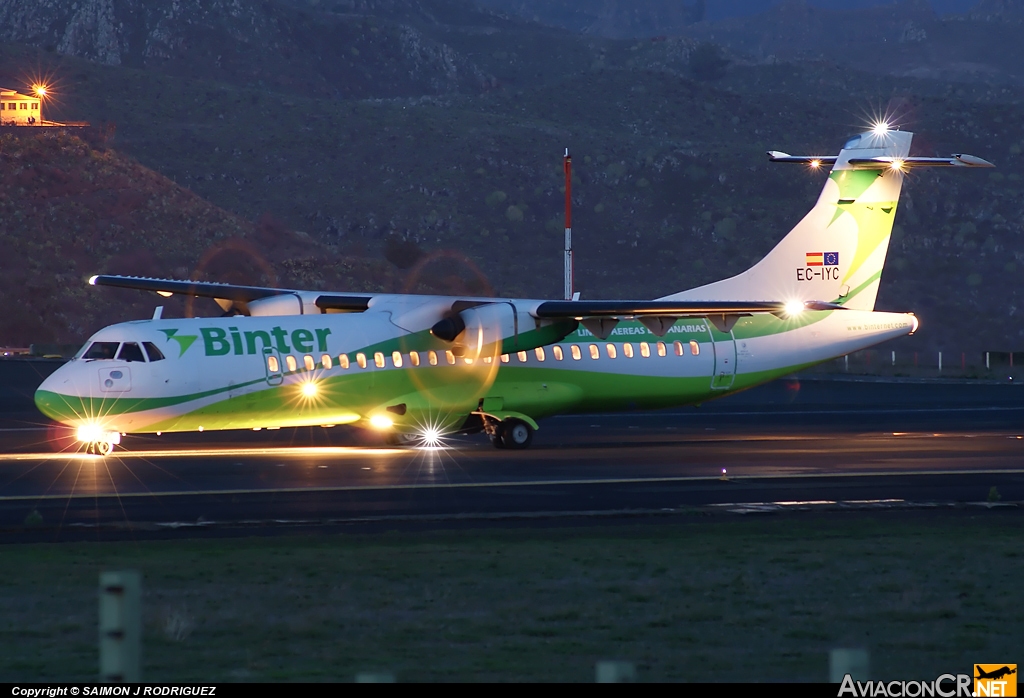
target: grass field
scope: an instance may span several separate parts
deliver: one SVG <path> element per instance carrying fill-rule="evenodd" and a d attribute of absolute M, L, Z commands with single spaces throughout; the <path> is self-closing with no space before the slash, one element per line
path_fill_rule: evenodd
<path fill-rule="evenodd" d="M 228 539 L 3 546 L 0 551 L 0 681 L 89 680 L 96 676 L 97 577 L 101 570 L 134 568 L 143 572 L 145 681 L 351 680 L 357 672 L 392 672 L 399 681 L 438 680 L 592 681 L 598 659 L 635 661 L 640 681 L 826 681 L 829 648 L 860 645 L 871 650 L 873 678 L 931 679 L 943 672 L 967 672 L 973 662 L 1017 662 L 1024 657 L 1024 638 L 1019 629 L 1024 573 L 1020 513 L 946 511 L 735 518 L 698 516 L 642 525 Z"/>

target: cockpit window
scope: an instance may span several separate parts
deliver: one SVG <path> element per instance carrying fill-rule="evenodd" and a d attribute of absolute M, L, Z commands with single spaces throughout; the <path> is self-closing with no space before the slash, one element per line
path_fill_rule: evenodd
<path fill-rule="evenodd" d="M 117 359 L 128 362 L 145 362 L 145 358 L 143 355 L 142 350 L 136 342 L 127 342 L 123 344 Z"/>
<path fill-rule="evenodd" d="M 148 356 L 150 362 L 162 360 L 165 358 L 161 351 L 151 342 L 144 342 L 143 345 Z"/>
<path fill-rule="evenodd" d="M 83 359 L 114 359 L 116 355 L 119 344 L 118 342 L 94 342 L 82 356 Z"/>

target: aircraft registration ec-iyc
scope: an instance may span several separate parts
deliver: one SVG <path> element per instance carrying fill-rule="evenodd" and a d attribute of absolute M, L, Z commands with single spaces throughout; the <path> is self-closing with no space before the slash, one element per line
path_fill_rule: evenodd
<path fill-rule="evenodd" d="M 769 160 L 831 169 L 814 208 L 758 263 L 736 276 L 654 300 L 557 300 L 388 294 L 361 295 L 107 275 L 91 277 L 90 284 L 214 298 L 226 314 L 215 318 L 163 319 L 159 316 L 112 325 L 94 334 L 77 355 L 47 378 L 34 395 L 42 413 L 75 429 L 90 452 L 108 455 L 125 434 L 349 424 L 386 431 L 393 439 L 419 437 L 429 441 L 444 433 L 484 431 L 499 448 L 527 448 L 540 419 L 557 414 L 666 407 L 704 402 L 915 331 L 919 321 L 912 313 L 876 312 L 874 308 L 901 188 L 908 170 L 919 167 L 992 167 L 991 163 L 966 154 L 941 158 L 909 156 L 912 134 L 880 125 L 849 140 L 836 157 L 792 156 L 772 150 Z"/>

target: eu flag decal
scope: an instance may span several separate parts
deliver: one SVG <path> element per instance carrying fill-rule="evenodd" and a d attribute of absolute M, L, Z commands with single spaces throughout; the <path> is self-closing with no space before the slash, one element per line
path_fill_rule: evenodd
<path fill-rule="evenodd" d="M 839 265 L 839 256 L 838 252 L 809 252 L 805 254 L 805 263 L 807 267 L 818 266 L 823 266 L 830 267 Z"/>

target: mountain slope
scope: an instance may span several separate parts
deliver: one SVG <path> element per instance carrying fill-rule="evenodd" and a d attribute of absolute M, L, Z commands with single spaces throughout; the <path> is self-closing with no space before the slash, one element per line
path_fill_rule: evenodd
<path fill-rule="evenodd" d="M 190 313 L 207 314 L 220 312 L 205 299 L 192 305 L 142 293 L 94 288 L 85 284 L 89 276 L 101 272 L 181 278 L 205 278 L 242 283 L 335 288 L 362 288 L 368 291 L 396 290 L 394 274 L 386 263 L 343 257 L 267 216 L 255 224 L 213 206 L 200 197 L 102 145 L 102 134 L 88 133 L 93 143 L 59 130 L 50 131 L 6 129 L 0 135 L 0 269 L 0 345 L 22 345 L 34 342 L 79 342 L 104 324 L 149 316 L 156 305 L 167 305 L 169 315 Z"/>

